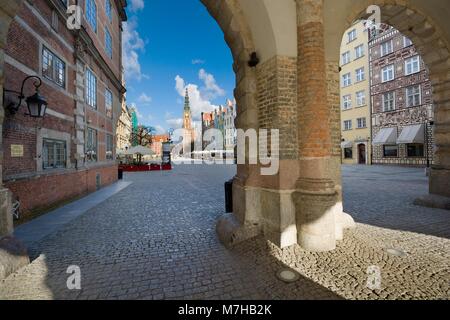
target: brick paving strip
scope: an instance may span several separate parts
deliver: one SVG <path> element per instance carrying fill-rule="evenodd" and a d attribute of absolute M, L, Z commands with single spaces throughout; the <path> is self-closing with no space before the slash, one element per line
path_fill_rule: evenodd
<path fill-rule="evenodd" d="M 447 211 L 409 206 L 406 202 L 393 211 L 391 205 L 383 202 L 383 194 L 374 193 L 368 200 L 367 210 L 351 196 L 355 191 L 351 189 L 347 195 L 350 211 L 357 209 L 357 222 L 371 221 L 375 215 L 376 226 L 359 223 L 355 229 L 347 231 L 344 239 L 332 253 L 310 253 L 296 246 L 281 250 L 259 236 L 228 251 L 219 243 L 215 231 L 215 222 L 223 212 L 223 183 L 235 174 L 235 166 L 178 166 L 171 172 L 126 175 L 124 180 L 134 182 L 126 188 L 31 245 L 31 250 L 37 257 L 31 264 L 0 282 L 0 299 L 343 299 L 449 299 L 449 279 L 450 241 L 446 236 L 449 229 Z M 67 290 L 67 268 L 70 264 L 80 266 L 82 274 L 82 291 Z M 427 182 L 418 178 L 421 173 L 412 171 L 411 178 L 404 177 L 402 183 L 410 197 Z M 380 169 L 359 168 L 360 179 L 351 183 L 360 192 L 368 184 L 366 180 L 378 175 Z M 377 266 L 381 272 L 381 287 L 372 291 L 367 285 L 367 268 Z M 300 280 L 287 284 L 277 279 L 276 272 L 288 267 L 300 272 Z M 417 232 L 425 220 L 418 218 L 424 215 L 430 225 L 442 224 L 438 237 Z M 387 252 L 389 248 L 402 250 L 406 255 L 402 257 L 392 255 Z M 394 180 L 389 186 L 396 189 L 395 180 L 399 180 L 394 170 L 385 176 Z M 402 232 L 392 227 L 396 219 L 402 221 Z M 385 227 L 381 227 L 383 214 L 388 218 Z M 409 226 L 404 222 L 409 217 Z"/>

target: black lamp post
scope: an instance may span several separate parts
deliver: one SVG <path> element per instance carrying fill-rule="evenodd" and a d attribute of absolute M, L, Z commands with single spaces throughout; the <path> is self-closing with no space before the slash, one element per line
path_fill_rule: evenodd
<path fill-rule="evenodd" d="M 27 107 L 29 116 L 35 118 L 41 118 L 45 116 L 46 111 L 48 103 L 44 97 L 39 94 L 39 88 L 42 84 L 41 78 L 34 76 L 28 76 L 23 80 L 20 92 L 4 89 L 4 93 L 9 92 L 14 93 L 18 95 L 19 102 L 17 104 L 11 103 L 5 107 L 13 114 L 17 113 L 21 105 L 23 100 L 25 99 L 24 90 L 25 83 L 30 79 L 34 78 L 36 81 L 34 82 L 35 90 L 35 94 L 26 98 Z"/>
<path fill-rule="evenodd" d="M 427 168 L 430 168 L 430 157 L 429 153 L 430 145 L 429 129 L 429 126 L 434 126 L 434 121 L 427 121 L 425 127 L 426 146 L 426 154 Z"/>

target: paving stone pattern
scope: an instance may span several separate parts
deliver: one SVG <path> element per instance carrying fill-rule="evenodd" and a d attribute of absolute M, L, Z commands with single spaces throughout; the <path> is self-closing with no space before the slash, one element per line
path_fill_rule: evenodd
<path fill-rule="evenodd" d="M 33 245 L 30 252 L 34 261 L 28 266 L 0 282 L 0 299 L 344 299 L 409 299 L 414 298 L 449 299 L 449 212 L 436 209 L 425 209 L 410 205 L 409 200 L 425 188 L 426 180 L 419 169 L 406 169 L 411 175 L 398 168 L 344 167 L 346 212 L 356 212 L 357 228 L 346 233 L 344 241 L 340 242 L 336 251 L 327 253 L 309 253 L 296 246 L 281 250 L 259 237 L 230 250 L 225 249 L 218 240 L 215 231 L 215 222 L 224 210 L 223 182 L 235 175 L 235 166 L 178 166 L 171 172 L 126 174 L 125 179 L 133 182 L 130 186 Z M 66 271 L 70 265 L 79 265 L 82 275 L 80 291 L 67 290 L 66 282 L 69 276 Z M 382 285 L 380 290 L 367 289 L 367 267 L 375 265 L 381 269 Z M 287 285 L 276 278 L 276 272 L 287 267 L 294 268 L 301 273 L 300 281 Z M 391 195 L 401 200 L 399 204 L 378 190 L 390 190 L 409 192 L 408 196 Z M 388 255 L 385 248 L 398 248 L 408 253 L 404 258 Z M 385 178 L 392 184 L 389 189 L 378 186 Z M 397 219 L 402 228 L 392 229 Z M 385 177 L 382 170 L 391 170 Z M 364 225 L 371 222 L 377 226 Z"/>

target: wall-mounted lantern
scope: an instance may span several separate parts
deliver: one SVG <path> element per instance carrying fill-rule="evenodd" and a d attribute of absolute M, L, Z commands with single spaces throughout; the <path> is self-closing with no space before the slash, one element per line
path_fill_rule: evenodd
<path fill-rule="evenodd" d="M 34 118 L 41 118 L 45 116 L 46 111 L 48 103 L 44 97 L 39 94 L 39 88 L 42 84 L 41 78 L 34 76 L 28 76 L 23 80 L 20 92 L 4 89 L 4 96 L 6 92 L 11 93 L 17 94 L 19 101 L 17 104 L 13 103 L 9 103 L 6 107 L 13 115 L 18 112 L 24 98 L 27 104 L 28 111 L 27 115 Z M 24 90 L 25 83 L 32 78 L 37 79 L 34 83 L 35 89 L 35 94 L 30 96 L 25 99 Z"/>

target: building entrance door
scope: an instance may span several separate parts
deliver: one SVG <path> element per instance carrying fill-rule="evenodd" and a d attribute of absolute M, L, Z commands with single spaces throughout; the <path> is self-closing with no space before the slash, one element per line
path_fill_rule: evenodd
<path fill-rule="evenodd" d="M 361 164 L 366 164 L 366 148 L 365 144 L 359 144 L 358 147 L 358 163 Z"/>

